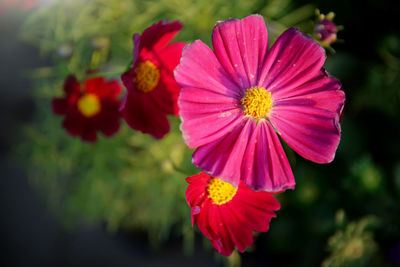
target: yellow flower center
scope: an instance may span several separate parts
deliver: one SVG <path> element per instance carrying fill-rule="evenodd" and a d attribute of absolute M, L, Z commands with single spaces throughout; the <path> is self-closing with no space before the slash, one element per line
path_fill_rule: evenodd
<path fill-rule="evenodd" d="M 241 100 L 242 105 L 244 106 L 244 110 L 245 114 L 251 116 L 256 119 L 268 118 L 268 117 L 273 106 L 272 100 L 271 93 L 264 88 L 255 86 L 250 88 L 245 91 L 245 96 Z"/>
<path fill-rule="evenodd" d="M 212 178 L 211 178 L 207 186 L 208 197 L 211 199 L 214 204 L 221 205 L 226 203 L 230 201 L 235 195 L 237 191 L 237 188 L 228 183 L 223 181 L 220 179 L 214 177 Z"/>
<path fill-rule="evenodd" d="M 101 107 L 100 102 L 97 96 L 93 94 L 86 94 L 79 98 L 79 99 L 77 103 L 78 109 L 83 115 L 87 117 L 91 117 L 95 115 L 100 112 Z"/>
<path fill-rule="evenodd" d="M 156 66 L 151 62 L 149 61 L 143 61 L 145 62 L 141 62 L 136 66 L 135 71 L 135 84 L 138 91 L 145 93 L 147 93 L 153 90 L 157 85 L 159 81 L 160 77 L 160 73 Z"/>

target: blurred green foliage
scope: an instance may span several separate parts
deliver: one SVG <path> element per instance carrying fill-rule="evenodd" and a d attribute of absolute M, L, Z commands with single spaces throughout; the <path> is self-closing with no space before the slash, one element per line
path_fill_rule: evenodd
<path fill-rule="evenodd" d="M 185 26 L 175 40 L 190 42 L 198 38 L 210 44 L 212 28 L 216 21 L 231 18 L 240 18 L 257 12 L 266 18 L 271 44 L 285 28 L 295 26 L 311 34 L 315 6 L 308 4 L 303 5 L 291 0 L 250 0 L 246 1 L 222 0 L 151 0 L 147 1 L 133 0 L 71 0 L 56 2 L 32 13 L 21 30 L 22 39 L 38 47 L 43 55 L 52 58 L 54 65 L 29 71 L 36 85 L 33 95 L 36 106 L 35 120 L 24 128 L 25 139 L 15 151 L 19 158 L 22 156 L 33 185 L 37 188 L 56 216 L 68 227 L 81 223 L 105 223 L 110 230 L 145 232 L 151 245 L 160 246 L 171 236 L 182 237 L 188 252 L 193 246 L 194 235 L 190 223 L 190 211 L 185 200 L 186 183 L 184 178 L 198 172 L 191 162 L 191 152 L 183 143 L 179 129 L 179 119 L 171 118 L 171 133 L 159 142 L 124 125 L 116 136 L 108 139 L 101 137 L 95 145 L 82 143 L 79 139 L 71 138 L 61 127 L 62 118 L 52 115 L 50 103 L 51 99 L 62 94 L 62 82 L 70 72 L 82 79 L 88 69 L 115 72 L 122 72 L 132 59 L 132 34 L 143 30 L 160 19 L 181 20 Z M 282 207 L 272 222 L 268 234 L 259 234 L 255 246 L 242 255 L 242 262 L 272 262 L 276 265 L 299 266 L 378 266 L 391 263 L 386 253 L 400 241 L 400 158 L 397 153 L 400 149 L 398 120 L 400 113 L 400 36 L 395 34 L 387 34 L 376 45 L 376 57 L 372 59 L 349 52 L 339 46 L 335 55 L 328 54 L 326 69 L 341 80 L 347 99 L 342 126 L 342 139 L 334 162 L 327 165 L 314 164 L 296 156 L 289 148 L 285 147 L 296 178 L 296 190 L 286 192 L 278 196 Z M 335 10 L 340 24 L 340 12 Z"/>
<path fill-rule="evenodd" d="M 377 246 L 373 238 L 373 233 L 367 228 L 372 228 L 377 225 L 378 221 L 376 217 L 370 216 L 361 219 L 360 221 L 352 222 L 345 226 L 343 230 L 339 230 L 332 236 L 328 239 L 328 249 L 332 254 L 322 262 L 322 267 L 338 267 L 365 266 L 371 263 L 371 259 L 376 251 L 377 250 Z"/>

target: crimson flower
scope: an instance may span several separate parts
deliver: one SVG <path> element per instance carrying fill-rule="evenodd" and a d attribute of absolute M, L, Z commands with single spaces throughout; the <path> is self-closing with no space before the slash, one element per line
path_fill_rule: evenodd
<path fill-rule="evenodd" d="M 303 34 L 297 29 L 291 28 L 284 32 L 269 50 L 267 30 L 262 16 L 252 15 L 241 20 L 233 19 L 216 23 L 212 36 L 213 51 L 199 39 L 184 49 L 180 64 L 175 70 L 176 81 L 183 87 L 178 101 L 182 120 L 181 128 L 184 139 L 190 148 L 197 148 L 193 155 L 193 163 L 203 170 L 235 186 L 242 180 L 249 187 L 255 190 L 278 192 L 295 186 L 293 174 L 279 139 L 278 134 L 295 151 L 305 158 L 318 163 L 327 163 L 333 161 L 340 138 L 340 129 L 339 118 L 344 104 L 345 96 L 339 81 L 328 74 L 323 68 L 326 56 L 323 48 L 309 37 Z"/>
<path fill-rule="evenodd" d="M 121 78 L 127 89 L 127 94 L 120 109 L 123 117 L 131 128 L 151 135 L 155 138 L 160 139 L 169 132 L 170 128 L 167 116 L 168 114 L 177 115 L 178 113 L 177 100 L 180 89 L 175 80 L 173 74 L 174 68 L 178 65 L 185 43 L 177 42 L 170 44 L 170 42 L 182 27 L 181 23 L 177 21 L 171 23 L 160 21 L 160 23 L 154 24 L 143 32 L 142 35 L 134 34 L 133 39 L 134 47 L 132 68 L 127 72 L 123 74 Z"/>
<path fill-rule="evenodd" d="M 102 77 L 86 79 L 82 84 L 79 84 L 74 75 L 67 76 L 64 86 L 65 97 L 61 98 L 56 98 L 52 100 L 53 113 L 66 116 L 62 125 L 71 136 L 80 136 L 84 141 L 93 142 L 97 140 L 97 131 L 103 132 L 106 136 L 110 136 L 117 132 L 120 126 L 119 120 L 120 118 L 119 109 L 120 101 L 118 98 L 122 92 L 122 88 L 119 82 L 115 81 L 107 81 Z"/>
<path fill-rule="evenodd" d="M 226 182 L 202 172 L 185 179 L 189 184 L 186 193 L 186 198 L 191 210 L 192 226 L 197 222 L 198 228 L 207 238 L 211 240 L 213 247 L 221 254 L 225 256 L 229 256 L 237 245 L 239 252 L 244 252 L 247 247 L 253 245 L 253 231 L 262 232 L 268 231 L 271 218 L 276 216 L 273 212 L 279 210 L 280 206 L 279 202 L 275 199 L 272 193 L 261 191 L 256 192 L 248 188 L 241 182 L 237 188 Z"/>

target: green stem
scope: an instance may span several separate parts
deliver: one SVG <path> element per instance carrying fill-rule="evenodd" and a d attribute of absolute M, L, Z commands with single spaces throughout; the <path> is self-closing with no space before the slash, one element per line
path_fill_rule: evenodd
<path fill-rule="evenodd" d="M 98 77 L 107 77 L 122 76 L 120 75 L 124 72 L 122 71 L 116 71 L 112 72 L 99 72 L 91 74 L 89 74 L 86 78 L 88 79 Z"/>
<path fill-rule="evenodd" d="M 191 176 L 193 174 L 191 174 L 185 170 L 178 166 L 171 160 L 171 164 L 172 164 L 174 170 L 177 172 L 187 176 Z"/>

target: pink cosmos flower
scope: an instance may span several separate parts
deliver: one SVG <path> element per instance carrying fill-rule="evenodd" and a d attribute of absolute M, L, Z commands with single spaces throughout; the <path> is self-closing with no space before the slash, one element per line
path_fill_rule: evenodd
<path fill-rule="evenodd" d="M 269 50 L 267 31 L 263 18 L 258 15 L 251 15 L 241 20 L 233 19 L 217 23 L 212 34 L 213 51 L 199 39 L 185 48 L 180 64 L 175 70 L 175 79 L 183 88 L 178 100 L 182 121 L 181 128 L 184 139 L 190 148 L 197 148 L 193 155 L 193 163 L 203 170 L 237 187 L 241 179 L 251 189 L 275 192 L 295 187 L 295 182 L 290 166 L 279 139 L 278 134 L 294 150 L 303 157 L 317 163 L 327 163 L 333 160 L 340 138 L 340 129 L 339 118 L 344 104 L 345 96 L 339 81 L 328 74 L 323 68 L 326 56 L 323 48 L 309 37 L 292 27 L 281 35 Z"/>
<path fill-rule="evenodd" d="M 264 232 L 268 231 L 271 219 L 276 216 L 274 212 L 280 209 L 280 204 L 275 198 L 272 193 L 259 191 L 259 193 L 248 188 L 241 182 L 237 188 L 217 178 L 202 172 L 185 179 L 189 184 L 186 193 L 186 198 L 191 210 L 192 226 L 197 222 L 198 228 L 207 238 L 211 240 L 213 247 L 224 256 L 228 256 L 232 253 L 236 246 L 240 252 L 244 252 L 248 246 L 252 246 L 253 242 L 253 231 Z"/>

